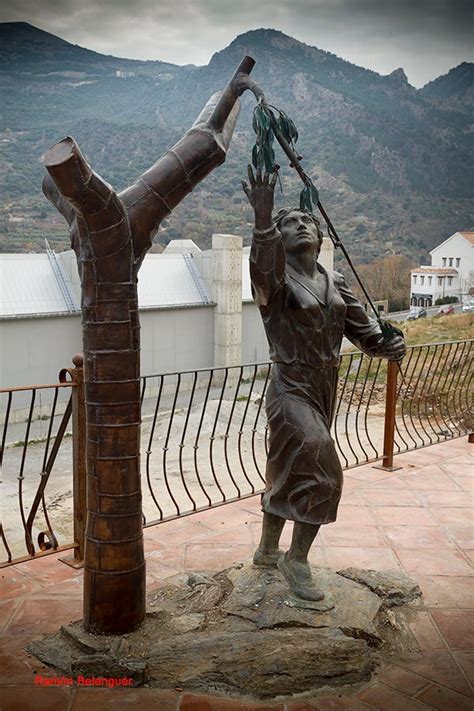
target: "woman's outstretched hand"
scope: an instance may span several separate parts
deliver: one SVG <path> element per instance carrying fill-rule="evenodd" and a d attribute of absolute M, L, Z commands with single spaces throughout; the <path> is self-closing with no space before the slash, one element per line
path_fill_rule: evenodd
<path fill-rule="evenodd" d="M 274 190 L 278 176 L 277 168 L 272 174 L 267 172 L 262 176 L 261 171 L 257 171 L 255 176 L 251 165 L 248 165 L 248 174 L 249 184 L 242 179 L 242 187 L 250 203 L 254 209 L 255 215 L 255 227 L 260 230 L 269 228 L 272 224 L 272 215 L 274 203 Z"/>

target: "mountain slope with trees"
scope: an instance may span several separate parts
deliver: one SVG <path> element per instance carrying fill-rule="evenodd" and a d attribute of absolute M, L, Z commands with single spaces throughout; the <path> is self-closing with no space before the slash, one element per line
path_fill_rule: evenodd
<path fill-rule="evenodd" d="M 223 87 L 245 53 L 258 61 L 252 76 L 261 85 L 271 103 L 287 111 L 298 127 L 303 165 L 320 189 L 321 198 L 348 248 L 360 263 L 398 253 L 425 262 L 428 250 L 458 229 L 472 229 L 472 160 L 468 158 L 470 136 L 469 90 L 462 91 L 465 73 L 473 70 L 466 62 L 420 91 L 409 85 L 401 68 L 386 77 L 356 66 L 332 54 L 306 45 L 273 29 L 254 30 L 241 35 L 203 67 L 183 66 L 108 57 L 73 45 L 23 23 L 0 24 L 0 89 L 3 99 L 0 115 L 0 188 L 7 199 L 0 215 L 0 231 L 3 251 L 42 250 L 44 236 L 59 250 L 67 245 L 66 230 L 40 193 L 43 169 L 39 158 L 54 141 L 73 134 L 96 171 L 121 190 L 184 134 L 212 92 Z M 202 248 L 209 245 L 212 232 L 250 234 L 251 213 L 240 187 L 254 140 L 250 122 L 255 99 L 247 92 L 227 162 L 194 192 L 163 226 L 156 238 L 161 244 L 178 237 L 193 238 Z M 277 161 L 281 164 L 284 195 L 277 195 L 278 206 L 297 203 L 300 184 L 277 147 Z"/>

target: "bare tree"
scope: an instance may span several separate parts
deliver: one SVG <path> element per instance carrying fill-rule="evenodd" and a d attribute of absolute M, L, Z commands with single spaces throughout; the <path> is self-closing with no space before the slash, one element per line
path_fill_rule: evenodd
<path fill-rule="evenodd" d="M 43 184 L 44 193 L 69 222 L 72 247 L 76 254 L 82 289 L 82 315 L 86 409 L 87 507 L 84 572 L 84 626 L 88 632 L 116 634 L 129 632 L 141 624 L 145 615 L 145 566 L 143 546 L 140 473 L 140 332 L 137 292 L 138 271 L 160 223 L 203 178 L 224 161 L 239 111 L 238 97 L 245 88 L 245 79 L 255 62 L 246 56 L 223 93 L 214 95 L 187 134 L 130 187 L 118 194 L 90 167 L 73 139 L 69 137 L 54 145 L 43 158 L 48 173 Z"/>

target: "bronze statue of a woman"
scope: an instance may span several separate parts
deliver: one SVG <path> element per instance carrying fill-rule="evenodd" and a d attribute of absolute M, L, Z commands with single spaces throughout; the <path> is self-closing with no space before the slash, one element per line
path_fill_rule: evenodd
<path fill-rule="evenodd" d="M 371 319 L 346 284 L 341 274 L 326 271 L 317 261 L 323 237 L 318 220 L 311 214 L 297 209 L 281 210 L 272 221 L 276 174 L 254 175 L 250 165 L 248 169 L 249 184 L 242 180 L 242 186 L 255 212 L 255 226 L 250 256 L 250 271 L 253 295 L 260 311 L 269 343 L 272 374 L 266 398 L 266 407 L 269 430 L 269 446 L 266 470 L 266 487 L 262 498 L 263 520 L 261 539 L 254 556 L 254 565 L 278 567 L 297 596 L 307 600 L 322 600 L 324 595 L 314 583 L 307 556 L 321 525 L 335 521 L 343 483 L 342 469 L 330 433 L 336 397 L 341 342 L 344 335 L 368 355 L 399 360 L 405 355 L 405 344 L 400 330 L 389 342 L 383 340 L 378 323 Z M 291 545 L 286 554 L 277 546 L 286 520 L 295 521 Z"/>

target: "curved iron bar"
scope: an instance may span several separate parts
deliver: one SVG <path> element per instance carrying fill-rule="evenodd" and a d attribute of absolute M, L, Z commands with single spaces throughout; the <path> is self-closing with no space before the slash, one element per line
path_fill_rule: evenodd
<path fill-rule="evenodd" d="M 464 409 L 462 406 L 462 396 L 463 388 L 466 378 L 470 375 L 471 369 L 469 366 L 472 360 L 471 352 L 472 346 L 471 342 L 469 350 L 467 363 L 465 366 L 466 375 L 463 379 L 461 375 L 456 388 L 455 397 L 459 393 L 459 405 L 461 414 L 460 418 L 462 426 L 465 421 Z M 466 431 L 466 427 L 463 427 L 463 431 Z"/>
<path fill-rule="evenodd" d="M 343 458 L 345 462 L 345 467 L 347 468 L 349 464 L 348 460 L 342 448 L 338 435 L 338 423 L 339 413 L 348 378 L 352 364 L 354 356 L 352 353 L 345 356 L 349 358 L 349 362 L 347 366 L 345 377 L 340 393 L 334 417 L 334 430 L 335 440 L 340 453 Z"/>
<path fill-rule="evenodd" d="M 38 534 L 38 545 L 41 550 L 45 550 L 56 549 L 59 545 L 51 524 L 48 513 L 44 494 L 45 488 L 49 474 L 46 474 L 47 470 L 47 457 L 51 436 L 53 423 L 55 415 L 59 389 L 55 387 L 55 393 L 51 409 L 48 431 L 42 470 L 41 477 L 46 476 L 46 482 L 43 488 L 42 497 L 42 504 L 43 514 L 46 522 L 47 530 Z M 61 441 L 64 435 L 65 430 L 61 435 Z M 59 427 L 56 437 L 56 439 L 59 435 Z M 43 539 L 47 537 L 48 543 Z M 72 406 L 72 394 L 70 400 Z"/>
<path fill-rule="evenodd" d="M 355 391 L 363 360 L 363 354 L 361 353 L 359 358 L 357 370 L 356 374 L 354 378 L 352 389 L 347 407 L 346 413 L 345 424 L 345 436 L 349 447 L 354 457 L 356 463 L 359 463 L 359 459 L 357 454 L 352 446 L 349 436 L 348 431 L 349 414 L 351 414 L 351 409 Z"/>
<path fill-rule="evenodd" d="M 403 424 L 406 432 L 414 444 L 415 448 L 418 446 L 418 443 L 411 434 L 411 430 L 416 431 L 415 429 L 411 412 L 413 399 L 410 397 L 411 389 L 411 384 L 414 377 L 419 359 L 422 351 L 411 347 L 409 359 L 404 368 L 403 380 L 401 381 L 398 393 L 398 399 L 400 397 L 404 383 L 405 385 L 405 395 L 401 399 L 401 415 Z M 411 429 L 408 426 L 405 417 L 406 411 L 408 410 L 407 418 L 409 415 L 412 425 Z M 411 373 L 408 383 L 406 380 L 410 365 L 412 364 Z M 413 355 L 417 354 L 415 362 L 412 366 Z M 407 450 L 409 446 L 407 442 Z"/>
<path fill-rule="evenodd" d="M 454 411 L 454 416 L 460 423 L 461 417 L 458 412 L 457 397 L 459 390 L 459 385 L 461 378 L 463 374 L 463 367 L 461 366 L 456 373 L 456 377 L 454 378 L 455 384 L 453 381 L 453 386 L 452 407 Z M 458 427 L 458 431 L 460 432 L 464 431 Z M 468 347 L 468 354 L 470 351 L 470 344 Z M 462 355 L 464 356 L 464 350 Z"/>
<path fill-rule="evenodd" d="M 23 483 L 24 477 L 23 473 L 26 459 L 26 454 L 29 441 L 29 435 L 31 426 L 33 410 L 36 397 L 36 389 L 32 389 L 31 401 L 30 406 L 28 419 L 25 434 L 25 439 L 23 445 L 23 449 L 19 476 L 17 477 L 19 482 L 19 492 L 20 512 L 25 534 L 25 543 L 29 555 L 34 556 L 35 551 L 32 539 L 28 534 L 26 525 L 27 521 L 25 511 L 23 497 Z"/>
<path fill-rule="evenodd" d="M 441 352 L 437 360 L 437 370 L 439 374 L 436 383 L 433 383 L 432 415 L 436 423 L 438 430 L 438 435 L 446 438 L 446 434 L 438 419 L 438 412 L 441 416 L 441 399 L 440 384 L 442 376 L 447 369 L 446 367 L 447 355 L 445 352 L 446 345 L 450 348 L 449 344 L 442 344 Z"/>
<path fill-rule="evenodd" d="M 171 499 L 176 508 L 176 512 L 179 517 L 180 513 L 180 509 L 171 489 L 168 481 L 167 464 L 167 455 L 169 448 L 168 446 L 176 407 L 177 400 L 181 383 L 181 374 L 177 373 L 177 380 L 172 407 L 169 418 L 168 428 L 164 444 L 162 448 L 163 454 L 162 462 L 163 466 L 163 475 L 166 488 Z"/>
<path fill-rule="evenodd" d="M 381 359 L 371 359 L 369 362 L 369 370 L 372 365 L 373 361 L 377 363 L 376 371 L 372 380 L 372 385 L 367 401 L 364 418 L 364 427 L 367 440 L 369 444 L 373 450 L 375 454 L 375 458 L 379 458 L 379 453 L 373 443 L 369 433 L 368 424 L 368 414 L 370 405 L 372 398 L 373 393 L 378 377 L 381 365 Z"/>
<path fill-rule="evenodd" d="M 422 429 L 426 435 L 429 440 L 429 444 L 433 443 L 430 436 L 425 428 L 420 414 L 421 396 L 423 388 L 421 390 L 421 394 L 418 394 L 418 386 L 420 382 L 424 367 L 429 355 L 429 346 L 426 350 L 425 356 L 423 362 L 419 371 L 417 380 L 415 384 L 413 395 L 416 396 L 416 412 L 418 421 Z M 422 446 L 426 445 L 425 440 L 420 433 L 420 438 L 422 442 Z M 412 418 L 413 425 L 416 432 L 416 427 Z"/>
<path fill-rule="evenodd" d="M 450 372 L 451 378 L 449 384 L 446 382 L 445 386 L 446 392 L 446 401 L 445 405 L 450 424 L 449 430 L 455 429 L 460 436 L 462 432 L 456 422 L 455 415 L 451 408 L 452 396 L 450 396 L 453 391 L 453 385 L 459 370 L 463 369 L 454 367 L 456 362 L 460 346 L 462 346 L 461 356 L 458 362 L 462 362 L 465 349 L 467 345 L 465 342 L 456 344 L 456 349 L 452 361 Z"/>
<path fill-rule="evenodd" d="M 210 437 L 209 448 L 210 466 L 212 475 L 217 487 L 222 496 L 222 501 L 226 502 L 226 497 L 224 492 L 220 485 L 216 475 L 213 456 L 213 449 L 215 438 L 215 434 L 218 422 L 218 420 L 221 408 L 226 385 L 228 377 L 228 372 L 229 368 L 225 368 L 225 374 L 222 385 L 218 404 L 215 415 L 213 426 Z"/>
<path fill-rule="evenodd" d="M 441 373 L 440 379 L 438 383 L 438 403 L 437 403 L 440 416 L 443 420 L 445 434 L 447 431 L 446 437 L 448 437 L 451 433 L 452 428 L 445 416 L 445 409 L 447 412 L 447 396 L 445 399 L 445 394 L 447 394 L 447 383 L 451 370 L 449 366 L 452 362 L 452 352 L 454 344 L 448 344 L 448 351 L 446 355 L 443 371 Z M 440 384 L 443 375 L 445 375 L 442 387 Z M 457 348 L 456 346 L 455 351 L 456 353 Z"/>
<path fill-rule="evenodd" d="M 33 557 L 35 553 L 32 541 L 32 529 L 40 503 L 42 502 L 45 509 L 44 492 L 48 481 L 68 424 L 71 417 L 72 409 L 72 395 L 71 395 L 56 434 L 54 443 L 48 458 L 41 473 L 41 480 L 38 488 L 25 525 L 25 532 L 27 540 L 31 541 L 32 552 L 28 551 Z M 57 549 L 59 545 L 50 523 L 49 518 L 46 513 L 47 531 L 41 532 L 38 537 L 39 546 L 41 550 Z M 49 543 L 44 542 L 46 537 Z"/>
<path fill-rule="evenodd" d="M 240 366 L 240 373 L 238 381 L 236 386 L 232 405 L 228 420 L 226 431 L 224 435 L 224 456 L 227 470 L 230 477 L 237 491 L 239 497 L 241 496 L 241 492 L 239 487 L 236 482 L 232 473 L 228 453 L 228 445 L 229 433 L 231 424 L 233 417 L 238 396 L 243 377 L 243 366 Z"/>
<path fill-rule="evenodd" d="M 196 388 L 197 380 L 198 376 L 196 371 L 194 375 L 192 388 L 187 408 L 186 415 L 181 438 L 179 445 L 179 467 L 182 483 L 187 495 L 191 502 L 193 507 L 194 512 L 196 509 L 196 502 L 191 495 L 185 480 L 183 466 L 183 452 L 185 445 L 185 438 L 190 417 L 192 405 Z"/>
<path fill-rule="evenodd" d="M 267 366 L 267 373 L 265 381 L 258 406 L 253 428 L 252 429 L 252 438 L 251 442 L 252 450 L 252 454 L 254 465 L 258 475 L 264 484 L 265 480 L 260 471 L 257 460 L 256 456 L 255 445 L 255 438 L 257 431 L 257 425 L 259 420 L 263 402 L 265 397 L 266 391 L 267 386 L 270 374 L 270 366 Z M 258 368 L 257 364 L 255 367 Z"/>
<path fill-rule="evenodd" d="M 207 387 L 200 420 L 197 431 L 194 446 L 193 444 L 194 454 L 194 464 L 196 475 L 200 483 L 201 483 L 201 487 L 208 501 L 209 508 L 212 506 L 212 500 L 207 492 L 207 491 L 201 481 L 198 464 L 198 459 L 199 439 L 206 409 L 210 391 L 213 377 L 213 371 L 212 369 L 208 371 L 209 373 L 209 379 Z"/>
<path fill-rule="evenodd" d="M 151 482 L 150 459 L 152 452 L 152 443 L 154 435 L 159 407 L 163 389 L 164 375 L 160 376 L 156 376 L 160 378 L 160 385 L 155 407 L 152 425 L 150 432 L 148 446 L 146 453 L 146 472 L 148 489 L 153 500 L 160 514 L 160 519 L 163 519 L 163 511 L 155 495 Z"/>
<path fill-rule="evenodd" d="M 433 353 L 428 370 L 431 376 L 428 380 L 427 391 L 424 401 L 424 408 L 426 420 L 433 434 L 436 438 L 436 442 L 440 441 L 439 433 L 436 431 L 433 425 L 431 414 L 428 409 L 430 406 L 433 412 L 432 395 L 432 388 L 437 371 L 437 367 L 432 364 L 436 363 L 438 351 L 438 345 L 433 346 Z"/>
<path fill-rule="evenodd" d="M 256 371 L 255 371 L 252 379 L 251 384 L 247 398 L 243 416 L 239 431 L 238 432 L 238 452 L 240 465 L 242 469 L 245 478 L 249 485 L 253 494 L 255 491 L 255 487 L 253 483 L 249 478 L 243 461 L 242 450 L 242 440 L 243 430 L 249 407 L 250 403 L 256 376 Z"/>
<path fill-rule="evenodd" d="M 368 462 L 369 460 L 368 455 L 362 443 L 359 432 L 359 415 L 362 408 L 364 398 L 365 390 L 368 380 L 368 376 L 370 368 L 371 360 L 372 359 L 368 359 L 368 364 L 365 371 L 365 377 L 363 382 L 362 389 L 359 395 L 359 399 L 356 410 L 354 426 L 355 431 L 357 439 L 359 446 L 363 453 L 365 457 L 365 461 Z M 366 365 L 366 356 L 363 355 L 361 359 L 361 366 L 362 362 Z"/>
<path fill-rule="evenodd" d="M 470 416 L 472 416 L 472 412 L 469 408 L 469 402 L 470 384 L 474 375 L 472 371 L 469 367 L 465 367 L 466 375 L 460 388 L 460 396 L 461 408 L 462 422 L 466 423 L 464 429 L 465 433 L 468 429 L 467 422 Z M 465 407 L 461 406 L 465 399 Z M 463 398 L 463 393 L 465 394 Z"/>

